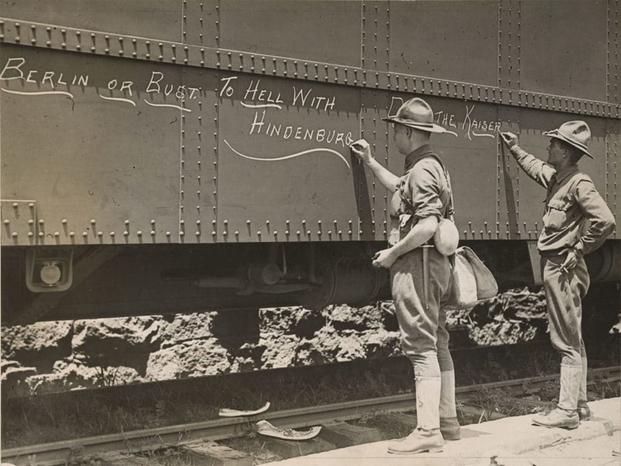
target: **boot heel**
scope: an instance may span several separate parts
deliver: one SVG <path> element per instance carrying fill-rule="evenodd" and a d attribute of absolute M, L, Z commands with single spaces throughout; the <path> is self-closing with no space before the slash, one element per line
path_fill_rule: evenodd
<path fill-rule="evenodd" d="M 443 447 L 439 447 L 435 448 L 431 448 L 428 450 L 430 454 L 431 453 L 438 453 L 443 452 Z"/>

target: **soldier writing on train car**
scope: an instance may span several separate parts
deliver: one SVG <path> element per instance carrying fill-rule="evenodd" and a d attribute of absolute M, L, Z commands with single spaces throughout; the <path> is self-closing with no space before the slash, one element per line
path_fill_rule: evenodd
<path fill-rule="evenodd" d="M 415 372 L 417 415 L 417 429 L 406 438 L 389 446 L 389 453 L 405 454 L 439 450 L 446 439 L 457 440 L 460 436 L 460 428 L 457 421 L 455 403 L 455 385 L 453 363 L 448 347 L 449 334 L 446 329 L 446 314 L 441 305 L 448 299 L 451 276 L 451 267 L 448 257 L 440 253 L 436 247 L 430 246 L 441 219 L 452 215 L 450 182 L 442 161 L 429 145 L 431 133 L 445 133 L 445 128 L 433 123 L 433 111 L 426 101 L 415 97 L 402 104 L 396 115 L 384 119 L 393 123 L 393 138 L 396 149 L 405 156 L 405 174 L 399 178 L 374 159 L 367 141 L 362 138 L 351 145 L 352 152 L 369 167 L 380 182 L 393 194 L 390 213 L 392 222 L 388 248 L 378 252 L 373 260 L 373 265 L 390 269 L 392 290 L 401 334 L 402 349 L 412 363 Z"/>
<path fill-rule="evenodd" d="M 580 172 L 577 164 L 583 155 L 593 158 L 588 149 L 591 133 L 589 126 L 584 121 L 568 121 L 558 128 L 544 133 L 549 139 L 547 164 L 518 147 L 518 139 L 515 134 L 508 132 L 501 133 L 501 137 L 522 169 L 533 179 L 547 190 L 543 220 L 543 228 L 538 239 L 538 249 L 542 257 L 543 281 L 548 310 L 551 343 L 561 355 L 561 381 L 558 407 L 546 415 L 536 415 L 533 424 L 548 427 L 561 427 L 571 429 L 578 427 L 580 419 L 590 418 L 586 389 L 587 359 L 581 331 L 582 308 L 581 303 L 589 287 L 590 279 L 583 256 L 597 249 L 614 229 L 615 223 L 612 213 L 598 192 L 589 176 Z"/>

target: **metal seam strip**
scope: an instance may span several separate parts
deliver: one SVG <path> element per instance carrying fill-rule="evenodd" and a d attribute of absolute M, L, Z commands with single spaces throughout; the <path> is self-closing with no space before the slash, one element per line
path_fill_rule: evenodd
<path fill-rule="evenodd" d="M 494 103 L 503 103 L 500 97 L 509 90 L 498 87 L 413 75 L 397 74 L 381 71 L 268 55 L 257 55 L 244 52 L 206 47 L 112 34 L 108 34 L 34 23 L 30 23 L 35 38 L 37 26 L 45 28 L 48 38 L 44 46 L 37 42 L 24 43 L 18 32 L 22 26 L 18 21 L 4 18 L 0 20 L 0 42 L 96 55 L 113 56 L 120 58 L 131 58 L 157 63 L 182 63 L 191 66 L 258 74 L 266 74 L 303 80 L 313 80 L 306 71 L 303 76 L 297 72 L 289 74 L 290 62 L 297 68 L 302 61 L 307 72 L 309 66 L 315 70 L 314 80 L 359 87 L 368 87 L 387 90 L 392 89 L 393 80 L 421 82 L 421 87 L 414 85 L 414 91 L 421 94 L 435 95 L 443 87 L 469 87 L 471 91 L 470 100 Z M 520 91 L 521 98 L 512 106 L 542 109 L 621 119 L 621 105 L 612 103 L 525 91 Z M 372 72 L 375 76 L 374 83 L 358 80 L 359 76 L 366 76 Z M 83 50 L 82 43 L 88 35 L 91 41 L 90 53 Z M 70 34 L 75 35 L 76 42 L 71 49 L 65 38 Z M 133 48 L 130 57 L 124 49 L 130 41 Z M 111 51 L 112 42 L 120 47 L 116 54 Z M 263 65 L 260 73 L 255 65 L 259 59 Z M 352 74 L 356 85 L 347 78 Z M 476 96 L 472 91 L 473 87 L 477 91 Z M 58 39 L 58 34 L 62 34 L 62 38 Z M 548 103 L 552 97 L 552 106 Z"/>
<path fill-rule="evenodd" d="M 375 70 L 268 55 L 257 55 L 244 52 L 127 36 L 82 30 L 28 22 L 33 35 L 31 41 L 25 42 L 19 34 L 23 25 L 17 20 L 0 18 L 0 43 L 16 44 L 95 55 L 114 56 L 118 58 L 131 58 L 157 63 L 186 64 L 190 66 L 258 74 L 268 74 L 295 79 L 322 81 L 330 83 L 390 90 L 393 80 L 414 81 L 414 92 L 433 95 L 443 88 L 455 87 L 470 88 L 469 100 L 503 104 L 500 96 L 510 90 L 498 87 L 433 78 L 415 75 L 397 74 Z M 520 97 L 512 106 L 562 111 L 586 115 L 604 116 L 621 119 L 621 104 L 524 91 L 519 91 Z M 291 62 L 296 69 L 301 62 L 306 70 L 314 68 L 314 77 L 307 72 L 302 76 L 298 73 L 289 73 Z M 37 28 L 44 28 L 48 39 L 43 45 L 36 37 Z M 359 77 L 374 73 L 375 82 L 360 81 Z M 67 36 L 72 36 L 76 39 L 73 45 L 68 45 Z M 254 65 L 259 59 L 263 65 L 260 72 Z M 85 51 L 87 38 L 90 38 L 90 52 Z M 120 48 L 115 54 L 110 50 L 113 44 Z M 353 74 L 355 83 L 347 78 Z M 126 54 L 125 47 L 133 47 Z M 552 106 L 548 103 L 552 97 Z"/>

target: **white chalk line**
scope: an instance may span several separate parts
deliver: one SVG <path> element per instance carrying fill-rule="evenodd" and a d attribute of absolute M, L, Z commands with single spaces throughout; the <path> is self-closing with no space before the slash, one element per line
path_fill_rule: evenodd
<path fill-rule="evenodd" d="M 257 161 L 268 162 L 273 162 L 285 160 L 294 158 L 316 152 L 327 152 L 338 156 L 345 164 L 351 171 L 351 167 L 348 161 L 338 152 L 332 149 L 326 148 L 319 148 L 311 149 L 307 150 L 284 156 L 273 158 L 263 158 L 251 156 L 243 154 L 232 147 L 226 139 L 222 141 L 237 155 L 244 158 Z"/>
<path fill-rule="evenodd" d="M 273 108 L 282 109 L 281 105 L 275 104 L 249 104 L 242 102 L 240 102 L 242 106 L 246 107 L 247 108 Z"/>
<path fill-rule="evenodd" d="M 481 137 L 481 136 L 484 137 L 495 138 L 495 135 L 489 134 L 477 133 L 473 130 L 472 129 L 472 133 L 474 136 Z"/>
<path fill-rule="evenodd" d="M 174 108 L 183 111 L 188 112 L 192 112 L 192 110 L 191 109 L 187 109 L 182 107 L 170 104 L 160 104 L 152 103 L 148 101 L 145 99 L 143 99 L 146 104 L 155 107 L 165 107 Z"/>
<path fill-rule="evenodd" d="M 136 105 L 137 104 L 133 101 L 129 99 L 124 98 L 110 97 L 104 96 L 100 94 L 99 93 L 99 97 L 105 100 L 116 101 L 128 103 L 135 107 Z"/>
<path fill-rule="evenodd" d="M 63 95 L 67 96 L 73 100 L 74 98 L 73 94 L 65 91 L 19 91 L 11 90 L 3 88 L 0 88 L 3 91 L 7 93 L 19 95 L 37 96 L 44 95 Z"/>
<path fill-rule="evenodd" d="M 446 133 L 450 134 L 456 137 L 458 137 L 458 134 L 455 132 L 449 130 L 445 130 L 445 134 Z"/>

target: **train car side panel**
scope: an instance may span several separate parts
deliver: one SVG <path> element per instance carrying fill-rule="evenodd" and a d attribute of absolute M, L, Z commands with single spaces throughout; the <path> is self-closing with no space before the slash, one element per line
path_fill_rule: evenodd
<path fill-rule="evenodd" d="M 300 76 L 317 74 L 315 68 L 304 67 L 304 61 L 318 61 L 343 66 L 360 66 L 361 14 L 361 3 L 341 0 L 335 1 L 320 0 L 311 2 L 284 0 L 263 0 L 259 2 L 251 0 L 219 1 L 219 46 L 225 49 L 247 51 L 257 54 L 253 65 L 256 70 L 266 69 L 271 70 L 274 64 L 262 60 L 261 55 L 273 55 L 296 59 L 297 63 L 290 63 L 290 73 Z"/>
<path fill-rule="evenodd" d="M 226 74 L 221 79 L 219 114 L 218 215 L 222 241 L 299 241 L 312 240 L 317 241 L 358 239 L 358 222 L 352 166 L 353 160 L 348 147 L 359 133 L 360 92 L 356 89 L 341 88 L 319 83 L 293 82 L 275 78 Z"/>
<path fill-rule="evenodd" d="M 521 2 L 521 20 L 520 77 L 522 88 L 557 95 L 568 95 L 600 101 L 606 100 L 607 18 L 607 3 L 603 0 L 586 1 L 582 0 L 554 0 L 548 1 L 526 0 Z"/>
<path fill-rule="evenodd" d="M 22 21 L 21 30 L 24 40 L 30 40 L 30 23 L 58 24 L 67 27 L 90 29 L 112 33 L 108 41 L 109 47 L 115 51 L 124 47 L 113 34 L 139 36 L 154 39 L 182 42 L 182 0 L 72 0 L 1 0 L 0 7 L 3 16 Z M 72 51 L 79 44 L 81 49 L 88 50 L 91 45 L 91 37 L 85 36 L 76 39 L 65 34 L 67 47 Z M 43 31 L 40 35 L 34 35 L 35 42 L 45 43 L 49 39 Z"/>
<path fill-rule="evenodd" d="M 498 34 L 497 3 L 486 1 L 470 1 L 466 2 L 390 2 L 390 71 L 494 86 L 498 84 L 498 67 L 496 60 L 498 53 Z M 468 66 L 463 65 L 467 56 Z"/>

